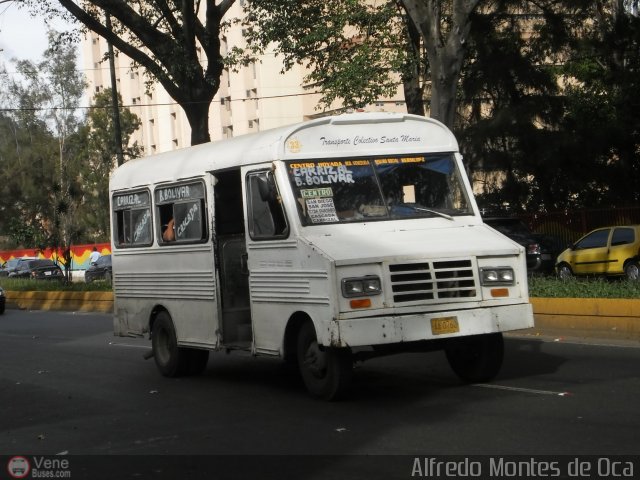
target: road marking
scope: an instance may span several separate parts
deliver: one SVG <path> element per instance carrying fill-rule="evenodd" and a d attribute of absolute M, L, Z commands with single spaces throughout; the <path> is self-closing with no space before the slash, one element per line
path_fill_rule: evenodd
<path fill-rule="evenodd" d="M 109 342 L 109 345 L 112 346 L 125 347 L 134 348 L 138 348 L 149 349 L 149 346 L 141 345 L 135 345 L 122 343 L 114 342 Z"/>
<path fill-rule="evenodd" d="M 542 390 L 514 387 L 507 386 L 494 384 L 472 384 L 472 386 L 477 387 L 481 387 L 485 388 L 502 390 L 519 392 L 536 394 L 541 395 L 564 396 L 569 396 L 573 395 L 569 392 L 562 392 Z"/>

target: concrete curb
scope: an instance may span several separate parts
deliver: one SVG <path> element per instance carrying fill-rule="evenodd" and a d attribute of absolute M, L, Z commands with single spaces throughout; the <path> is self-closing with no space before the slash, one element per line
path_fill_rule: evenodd
<path fill-rule="evenodd" d="M 104 313 L 113 311 L 113 292 L 76 292 L 54 291 L 5 291 L 7 299 L 7 307 L 32 310 L 42 309 L 43 310 L 50 310 L 100 312 Z"/>
<path fill-rule="evenodd" d="M 604 338 L 640 340 L 640 299 L 601 299 L 579 298 L 531 298 L 535 319 L 535 327 L 525 331 L 531 333 L 572 336 L 596 336 Z M 42 292 L 32 291 L 28 292 L 14 291 L 6 291 L 7 307 L 23 309 L 39 309 L 96 312 L 113 312 L 113 292 L 64 292 L 60 291 Z"/>
<path fill-rule="evenodd" d="M 534 332 L 556 332 L 574 336 L 597 336 L 605 338 L 640 340 L 640 299 L 605 299 L 583 298 L 531 298 L 535 319 Z"/>

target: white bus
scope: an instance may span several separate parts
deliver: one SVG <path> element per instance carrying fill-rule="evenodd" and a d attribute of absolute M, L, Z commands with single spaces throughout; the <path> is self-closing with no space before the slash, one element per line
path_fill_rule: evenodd
<path fill-rule="evenodd" d="M 309 393 L 327 399 L 339 398 L 349 386 L 353 363 L 374 356 L 405 351 L 444 349 L 453 371 L 465 382 L 488 381 L 499 372 L 504 354 L 502 332 L 533 327 L 523 248 L 483 223 L 464 170 L 456 139 L 446 127 L 432 119 L 410 115 L 357 113 L 335 116 L 130 161 L 114 171 L 110 183 L 115 334 L 121 336 L 151 336 L 151 355 L 165 377 L 202 373 L 212 350 L 239 351 L 282 358 L 297 365 Z"/>

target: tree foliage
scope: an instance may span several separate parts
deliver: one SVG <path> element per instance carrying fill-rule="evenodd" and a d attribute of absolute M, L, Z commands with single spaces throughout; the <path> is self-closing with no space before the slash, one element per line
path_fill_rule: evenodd
<path fill-rule="evenodd" d="M 209 106 L 220 85 L 220 79 L 224 66 L 220 49 L 221 45 L 220 37 L 223 17 L 236 0 L 209 1 L 201 2 L 197 0 L 156 0 L 128 2 L 123 0 L 94 0 L 81 2 L 70 0 L 20 0 L 37 12 L 45 8 L 58 12 L 62 8 L 86 27 L 112 43 L 114 47 L 145 69 L 147 73 L 159 82 L 184 111 L 192 130 L 191 144 L 203 143 L 210 140 L 208 125 Z M 106 15 L 110 16 L 111 28 L 107 25 Z M 204 15 L 204 21 L 200 20 L 199 13 Z"/>
<path fill-rule="evenodd" d="M 473 105 L 473 99 L 488 98 L 482 113 L 468 116 L 461 134 L 465 155 L 472 168 L 498 172 L 493 185 L 487 185 L 478 202 L 491 210 L 528 211 L 550 211 L 570 208 L 636 204 L 639 199 L 635 181 L 639 174 L 638 103 L 636 94 L 638 87 L 638 18 L 622 7 L 622 1 L 595 1 L 536 2 L 537 21 L 528 39 L 516 33 L 502 43 L 488 32 L 498 32 L 502 36 L 509 35 L 509 27 L 477 29 L 484 22 L 495 22 L 497 17 L 475 19 L 470 46 L 473 63 L 465 67 L 463 86 L 465 104 Z"/>
<path fill-rule="evenodd" d="M 283 2 L 279 0 L 252 0 L 245 5 L 245 15 L 242 25 L 250 48 L 246 51 L 237 48 L 229 58 L 230 65 L 254 60 L 256 55 L 263 54 L 267 51 L 274 51 L 283 57 L 283 72 L 301 64 L 306 68 L 305 85 L 322 93 L 320 105 L 326 109 L 331 109 L 338 105 L 342 108 L 359 108 L 396 93 L 401 76 L 408 74 L 416 55 L 407 46 L 406 26 L 395 2 L 368 2 L 361 0 L 308 0 L 301 2 Z"/>
<path fill-rule="evenodd" d="M 83 173 L 82 183 L 83 189 L 83 201 L 79 208 L 78 215 L 82 220 L 85 231 L 85 236 L 93 242 L 108 241 L 109 225 L 109 207 L 108 184 L 110 174 L 116 166 L 117 152 L 115 141 L 115 130 L 112 112 L 111 97 L 111 89 L 106 89 L 96 94 L 92 102 L 93 108 L 89 111 L 88 122 L 81 134 L 87 148 L 86 164 Z M 125 147 L 123 153 L 126 160 L 141 156 L 142 148 L 136 143 L 130 144 L 130 139 L 133 134 L 140 126 L 141 122 L 139 118 L 127 108 L 121 108 L 119 116 L 123 143 Z M 120 98 L 118 104 L 122 103 Z"/>
<path fill-rule="evenodd" d="M 48 247 L 67 247 L 71 244 L 88 241 L 106 241 L 108 237 L 108 177 L 115 163 L 115 151 L 109 101 L 109 90 L 96 95 L 96 106 L 90 113 L 90 125 L 82 115 L 79 108 L 84 92 L 84 78 L 76 69 L 75 49 L 73 45 L 57 43 L 54 31 L 50 36 L 50 45 L 40 62 L 15 61 L 16 75 L 8 79 L 1 99 L 3 108 L 0 112 L 0 202 L 0 233 L 11 240 L 5 247 L 43 248 Z M 125 143 L 139 124 L 139 120 L 127 109 L 121 109 L 121 117 Z M 127 148 L 126 155 L 136 156 L 140 153 L 136 144 Z"/>

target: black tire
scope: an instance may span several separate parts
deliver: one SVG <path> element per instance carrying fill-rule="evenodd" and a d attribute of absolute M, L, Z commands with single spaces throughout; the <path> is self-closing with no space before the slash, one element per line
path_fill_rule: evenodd
<path fill-rule="evenodd" d="M 108 271 L 106 271 L 104 275 L 104 278 L 107 284 L 110 285 L 112 284 L 112 272 Z"/>
<path fill-rule="evenodd" d="M 640 264 L 636 261 L 628 261 L 624 268 L 625 275 L 628 280 L 636 281 L 640 280 Z"/>
<path fill-rule="evenodd" d="M 568 264 L 565 263 L 561 264 L 557 267 L 557 275 L 559 279 L 564 280 L 568 280 L 574 277 L 574 275 L 571 268 Z"/>
<path fill-rule="evenodd" d="M 307 321 L 301 328 L 298 334 L 297 349 L 297 356 L 300 374 L 307 389 L 312 396 L 331 401 L 341 398 L 345 395 L 351 385 L 353 366 L 353 361 L 350 348 L 332 348 L 324 347 L 318 344 L 315 329 L 313 323 Z"/>
<path fill-rule="evenodd" d="M 447 359 L 452 369 L 461 380 L 470 383 L 486 382 L 492 380 L 498 373 L 502 365 L 504 356 L 504 342 L 502 332 L 489 334 L 477 335 L 452 339 L 445 349 Z"/>
<path fill-rule="evenodd" d="M 158 369 L 163 376 L 170 377 L 176 377 L 184 375 L 189 372 L 190 355 L 188 349 L 178 347 L 174 325 L 168 313 L 163 311 L 158 314 L 154 323 L 151 337 L 152 341 L 152 348 L 155 362 Z"/>
<path fill-rule="evenodd" d="M 0 304 L 0 315 L 4 314 L 5 312 L 5 303 L 1 303 L 3 304 Z"/>

